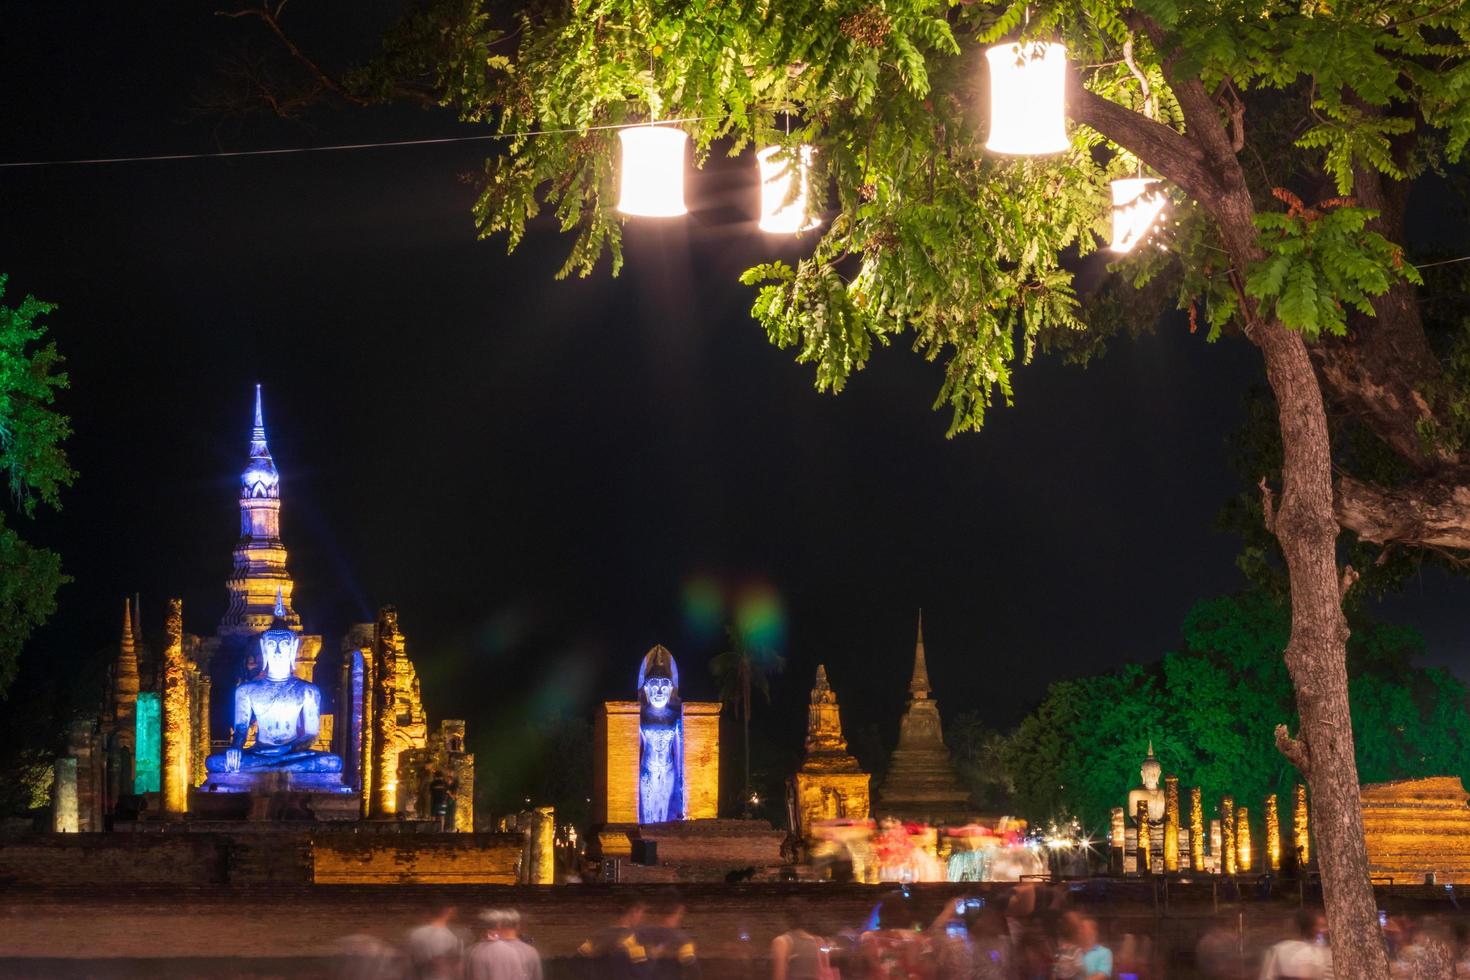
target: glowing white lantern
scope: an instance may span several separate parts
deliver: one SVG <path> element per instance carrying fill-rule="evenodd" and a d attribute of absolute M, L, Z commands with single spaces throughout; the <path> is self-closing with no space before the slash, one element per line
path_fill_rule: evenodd
<path fill-rule="evenodd" d="M 672 217 L 687 214 L 683 196 L 683 188 L 687 135 L 682 129 L 652 125 L 626 128 L 619 131 L 622 149 L 619 211 L 627 215 L 647 217 Z"/>
<path fill-rule="evenodd" d="M 792 234 L 811 230 L 821 225 L 820 219 L 807 215 L 811 163 L 815 147 L 803 144 L 796 153 L 774 146 L 761 149 L 757 154 L 761 180 L 761 214 L 759 228 L 767 233 Z M 794 180 L 798 186 L 793 190 Z M 796 164 L 793 168 L 793 156 Z"/>
<path fill-rule="evenodd" d="M 1155 186 L 1160 182 L 1152 178 L 1127 178 L 1112 181 L 1112 236 L 1110 247 L 1113 252 L 1127 253 L 1148 234 L 1168 201 L 1165 191 Z"/>
<path fill-rule="evenodd" d="M 991 96 L 990 130 L 986 148 L 995 153 L 1022 155 L 1059 154 L 1070 146 L 1065 130 L 1065 92 L 1067 72 L 1066 51 L 1061 44 L 1025 42 L 993 46 L 986 51 L 990 74 Z"/>

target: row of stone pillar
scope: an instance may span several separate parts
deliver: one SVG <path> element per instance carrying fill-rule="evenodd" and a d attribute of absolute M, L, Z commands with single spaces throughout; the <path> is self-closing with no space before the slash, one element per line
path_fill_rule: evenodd
<path fill-rule="evenodd" d="M 1206 835 L 1201 790 L 1198 786 L 1189 790 L 1189 824 L 1187 832 L 1183 829 L 1177 776 L 1165 777 L 1165 807 L 1162 821 L 1152 821 L 1147 800 L 1139 800 L 1136 815 L 1135 870 L 1140 873 L 1173 873 L 1185 868 L 1229 875 L 1254 871 L 1257 864 L 1248 806 L 1237 806 L 1232 796 L 1222 798 L 1219 819 L 1210 822 L 1210 853 L 1205 850 Z M 1263 871 L 1280 872 L 1285 857 L 1297 868 L 1310 864 L 1310 834 L 1305 785 L 1298 783 L 1294 785 L 1290 855 L 1283 852 L 1278 799 L 1274 792 L 1264 799 L 1265 842 Z M 1124 807 L 1113 808 L 1110 838 L 1111 868 L 1117 874 L 1126 870 L 1127 836 Z M 1182 848 L 1187 849 L 1187 865 L 1182 858 Z M 1155 849 L 1155 830 L 1160 839 Z"/>

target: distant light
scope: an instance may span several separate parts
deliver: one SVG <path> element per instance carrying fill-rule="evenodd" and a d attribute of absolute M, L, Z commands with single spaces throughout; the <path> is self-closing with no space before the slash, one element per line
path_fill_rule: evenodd
<path fill-rule="evenodd" d="M 650 125 L 625 128 L 619 131 L 622 150 L 620 194 L 618 209 L 622 214 L 644 217 L 673 217 L 687 214 L 683 191 L 687 135 L 683 130 L 671 127 Z"/>
<path fill-rule="evenodd" d="M 1109 249 L 1118 253 L 1127 253 L 1146 237 L 1168 202 L 1167 194 L 1156 186 L 1161 182 L 1153 178 L 1126 178 L 1111 181 L 1112 207 L 1112 238 Z"/>
<path fill-rule="evenodd" d="M 813 146 L 804 144 L 794 151 L 776 146 L 767 147 L 757 152 L 761 183 L 761 217 L 758 227 L 763 231 L 776 234 L 794 234 L 814 229 L 822 224 L 821 220 L 807 214 L 810 182 L 810 167 L 815 150 Z M 793 192 L 792 181 L 799 181 L 799 185 Z M 796 164 L 793 169 L 793 156 Z"/>
<path fill-rule="evenodd" d="M 1067 73 L 1066 48 L 1056 43 L 1025 42 L 996 45 L 986 50 L 991 86 L 990 130 L 986 148 L 995 153 L 1018 155 L 1042 155 L 1060 153 L 1070 146 L 1065 130 L 1065 92 Z"/>

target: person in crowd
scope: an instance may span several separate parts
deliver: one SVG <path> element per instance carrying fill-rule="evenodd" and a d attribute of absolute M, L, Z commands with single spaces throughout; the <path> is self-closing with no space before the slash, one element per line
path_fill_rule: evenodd
<path fill-rule="evenodd" d="M 411 975 L 412 967 L 405 963 L 395 946 L 373 936 L 364 934 L 356 934 L 343 938 L 337 945 L 337 955 L 331 974 L 333 980 L 402 980 L 407 969 Z"/>
<path fill-rule="evenodd" d="M 412 975 L 419 980 L 446 980 L 458 975 L 463 949 L 462 940 L 449 928 L 456 915 L 456 908 L 446 905 L 436 909 L 428 920 L 410 931 L 407 938 L 407 952 Z"/>
<path fill-rule="evenodd" d="M 864 933 L 859 942 L 859 946 L 868 976 L 876 980 L 911 980 L 925 976 L 925 949 L 907 898 L 902 894 L 893 894 L 884 898 L 879 906 L 877 928 Z"/>
<path fill-rule="evenodd" d="M 510 908 L 502 912 L 498 932 L 499 941 L 505 943 L 519 955 L 523 962 L 522 977 L 526 980 L 543 980 L 543 968 L 540 956 L 537 950 L 522 937 L 522 919 L 518 911 Z"/>
<path fill-rule="evenodd" d="M 1059 941 L 1052 975 L 1060 980 L 1112 980 L 1114 971 L 1112 950 L 1100 943 L 1097 921 L 1091 917 L 1068 911 L 1059 920 Z"/>
<path fill-rule="evenodd" d="M 1195 962 L 1200 973 L 1211 980 L 1244 980 L 1246 973 L 1241 947 L 1241 938 L 1238 932 L 1236 919 L 1229 916 L 1217 916 L 1198 941 L 1195 951 Z"/>
<path fill-rule="evenodd" d="M 946 903 L 930 927 L 927 938 L 927 955 L 935 975 L 942 978 L 957 978 L 965 980 L 971 976 L 975 955 L 969 925 L 979 907 L 978 902 L 961 898 Z"/>
<path fill-rule="evenodd" d="M 1259 980 L 1323 980 L 1332 976 L 1330 947 L 1326 943 L 1327 927 L 1325 916 L 1319 909 L 1303 908 L 1296 916 L 1296 936 L 1276 943 L 1266 953 Z"/>
<path fill-rule="evenodd" d="M 1409 930 L 1409 940 L 1399 951 L 1392 964 L 1393 977 L 1408 980 L 1455 980 L 1456 960 L 1453 938 L 1449 930 L 1434 918 L 1426 918 Z"/>
<path fill-rule="evenodd" d="M 579 946 L 578 955 L 588 964 L 590 977 L 600 980 L 642 980 L 649 975 L 646 951 L 638 939 L 637 928 L 642 923 L 646 908 L 644 903 L 635 901 L 627 905 L 615 923 L 597 931 Z"/>
<path fill-rule="evenodd" d="M 502 931 L 506 929 L 509 921 L 507 913 L 501 910 L 485 910 L 479 915 L 480 939 L 469 948 L 464 957 L 464 980 L 524 980 L 525 961 L 513 944 L 502 939 Z"/>
<path fill-rule="evenodd" d="M 700 975 L 694 940 L 681 926 L 686 907 L 678 894 L 668 894 L 653 905 L 648 914 L 649 923 L 637 928 L 638 941 L 643 947 L 648 958 L 648 976 L 654 980 L 692 980 Z"/>
<path fill-rule="evenodd" d="M 1012 975 L 1012 954 L 1010 940 L 1004 918 L 997 909 L 988 904 L 967 914 L 967 926 L 970 937 L 972 958 L 970 976 L 974 980 L 1008 980 Z"/>
<path fill-rule="evenodd" d="M 785 908 L 786 931 L 774 938 L 771 945 L 772 980 L 825 980 L 832 976 L 828 942 L 810 920 L 807 903 L 797 899 L 790 899 Z"/>

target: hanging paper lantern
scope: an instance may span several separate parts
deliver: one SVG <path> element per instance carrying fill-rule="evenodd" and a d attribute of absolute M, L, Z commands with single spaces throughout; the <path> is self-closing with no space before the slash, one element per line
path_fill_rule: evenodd
<path fill-rule="evenodd" d="M 990 130 L 986 148 L 995 153 L 1022 155 L 1042 155 L 1062 152 L 1070 146 L 1065 130 L 1066 49 L 1061 44 L 1026 42 L 993 46 L 986 51 L 990 74 L 991 96 Z"/>
<path fill-rule="evenodd" d="M 1167 195 L 1157 185 L 1159 180 L 1151 178 L 1126 178 L 1112 181 L 1112 236 L 1110 247 L 1113 252 L 1127 253 L 1147 235 L 1167 203 Z"/>
<path fill-rule="evenodd" d="M 795 154 L 796 160 L 793 168 L 793 154 L 775 146 L 767 147 L 757 152 L 761 183 L 761 216 L 758 227 L 763 231 L 778 234 L 792 234 L 812 230 L 821 224 L 820 219 L 807 214 L 810 180 L 810 169 L 815 147 L 803 144 Z M 793 181 L 797 184 L 793 191 Z"/>
<path fill-rule="evenodd" d="M 672 217 L 686 214 L 683 189 L 687 135 L 683 130 L 671 127 L 649 125 L 625 128 L 619 131 L 622 153 L 618 210 L 626 215 L 646 217 Z"/>

